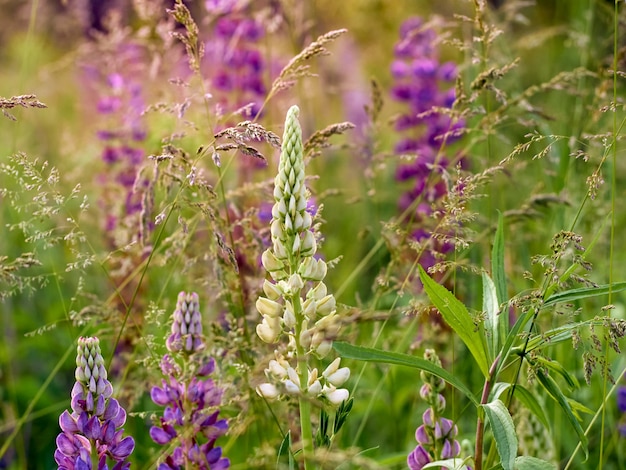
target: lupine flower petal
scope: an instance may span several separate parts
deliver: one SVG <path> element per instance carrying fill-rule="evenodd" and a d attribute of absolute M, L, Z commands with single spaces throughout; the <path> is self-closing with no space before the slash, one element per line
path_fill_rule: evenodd
<path fill-rule="evenodd" d="M 421 470 L 424 466 L 432 461 L 429 454 L 425 450 L 422 446 L 418 446 L 407 456 L 407 463 L 410 470 Z"/>
<path fill-rule="evenodd" d="M 110 454 L 117 460 L 125 460 L 133 452 L 135 445 L 134 439 L 128 435 L 118 443 L 113 446 L 109 449 Z"/>
<path fill-rule="evenodd" d="M 441 459 L 447 459 L 454 458 L 458 456 L 460 452 L 460 443 L 456 440 L 452 440 L 447 439 L 444 442 L 441 453 Z"/>
<path fill-rule="evenodd" d="M 163 445 L 169 442 L 174 436 L 168 434 L 165 430 L 161 428 L 156 426 L 151 426 L 149 433 L 151 438 L 158 444 Z"/>
<path fill-rule="evenodd" d="M 422 425 L 417 428 L 415 435 L 416 441 L 420 444 L 430 444 L 432 443 L 431 438 L 428 436 L 425 425 Z"/>
<path fill-rule="evenodd" d="M 623 386 L 618 388 L 617 393 L 617 407 L 620 412 L 625 413 L 626 413 L 626 386 Z"/>
<path fill-rule="evenodd" d="M 164 389 L 154 386 L 151 390 L 150 394 L 152 400 L 155 404 L 163 406 L 169 403 L 169 397 L 167 393 Z"/>
<path fill-rule="evenodd" d="M 75 433 L 78 429 L 75 420 L 66 409 L 59 417 L 59 425 L 62 431 L 69 434 Z"/>

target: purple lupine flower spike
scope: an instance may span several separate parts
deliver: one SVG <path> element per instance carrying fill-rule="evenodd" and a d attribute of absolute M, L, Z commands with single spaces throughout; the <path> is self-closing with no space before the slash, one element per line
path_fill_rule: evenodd
<path fill-rule="evenodd" d="M 426 27 L 420 18 L 413 17 L 406 20 L 400 28 L 400 39 L 395 49 L 396 58 L 391 65 L 391 73 L 395 81 L 391 94 L 393 99 L 406 105 L 407 109 L 395 122 L 395 128 L 402 136 L 395 146 L 395 154 L 413 157 L 409 162 L 399 165 L 396 172 L 396 180 L 404 182 L 412 182 L 412 187 L 399 198 L 399 210 L 404 211 L 410 207 L 415 209 L 407 217 L 418 230 L 413 230 L 413 238 L 420 243 L 424 238 L 428 243 L 428 252 L 423 253 L 420 263 L 426 268 L 435 264 L 437 256 L 451 251 L 450 244 L 431 238 L 431 234 L 422 230 L 434 209 L 448 192 L 441 175 L 450 162 L 442 155 L 443 146 L 451 143 L 459 138 L 465 124 L 460 120 L 455 121 L 436 109 L 451 108 L 455 100 L 454 82 L 457 74 L 456 64 L 449 62 L 440 63 L 438 48 L 435 43 L 436 35 L 434 30 Z"/>
<path fill-rule="evenodd" d="M 62 432 L 56 437 L 57 449 L 53 455 L 60 470 L 92 469 L 92 456 L 97 457 L 98 469 L 108 468 L 107 461 L 115 462 L 114 469 L 128 469 L 131 465 L 126 461 L 134 449 L 135 444 L 132 437 L 123 437 L 123 426 L 126 420 L 126 412 L 112 396 L 113 388 L 107 377 L 107 373 L 97 337 L 81 337 L 78 341 L 75 376 L 76 380 L 71 393 L 71 403 L 72 413 L 66 410 L 60 415 L 59 424 Z"/>
<path fill-rule="evenodd" d="M 223 456 L 221 447 L 215 445 L 217 438 L 225 433 L 228 427 L 226 420 L 218 418 L 222 392 L 208 376 L 215 370 L 215 361 L 211 358 L 205 360 L 198 355 L 204 348 L 198 294 L 181 292 L 178 297 L 176 308 L 172 318 L 171 332 L 166 341 L 166 345 L 171 354 L 166 354 L 161 360 L 161 369 L 166 378 L 162 380 L 161 386 L 154 386 L 150 394 L 154 403 L 165 407 L 163 414 L 151 428 L 149 433 L 153 441 L 160 445 L 168 446 L 158 470 L 180 470 L 187 468 L 205 470 L 228 469 L 231 461 Z M 176 360 L 183 360 L 194 366 L 192 375 L 185 375 L 183 371 L 189 369 L 180 366 Z"/>

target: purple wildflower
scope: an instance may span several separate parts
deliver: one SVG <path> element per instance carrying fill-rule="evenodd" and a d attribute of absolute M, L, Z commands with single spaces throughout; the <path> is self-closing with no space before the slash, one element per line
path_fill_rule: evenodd
<path fill-rule="evenodd" d="M 626 386 L 620 386 L 617 391 L 617 396 L 616 400 L 618 409 L 622 414 L 622 418 L 619 427 L 619 432 L 622 437 L 626 437 Z"/>
<path fill-rule="evenodd" d="M 456 65 L 451 62 L 441 63 L 435 41 L 436 35 L 435 31 L 424 26 L 420 18 L 414 17 L 406 20 L 400 28 L 400 39 L 395 48 L 396 59 L 391 63 L 391 72 L 396 82 L 390 93 L 393 99 L 407 105 L 408 110 L 395 121 L 395 130 L 408 134 L 395 145 L 395 152 L 400 155 L 411 156 L 411 161 L 397 166 L 396 180 L 411 183 L 410 189 L 401 196 L 399 203 L 401 211 L 411 210 L 406 219 L 420 228 L 432 213 L 432 208 L 438 204 L 447 193 L 447 187 L 441 175 L 446 169 L 450 162 L 440 154 L 443 146 L 457 140 L 459 132 L 464 126 L 463 122 L 454 122 L 449 116 L 437 111 L 437 108 L 451 108 L 455 98 L 453 84 L 457 74 Z M 420 263 L 428 267 L 434 263 L 438 253 L 445 253 L 451 250 L 450 246 L 432 239 Z"/>
<path fill-rule="evenodd" d="M 222 392 L 208 376 L 215 370 L 215 359 L 201 360 L 198 355 L 204 348 L 198 294 L 181 292 L 178 297 L 177 305 L 173 317 L 171 332 L 165 344 L 171 354 L 166 354 L 161 361 L 161 369 L 166 378 L 162 380 L 161 386 L 154 386 L 150 394 L 154 403 L 165 408 L 162 416 L 150 430 L 150 436 L 158 445 L 168 445 L 168 452 L 159 466 L 158 470 L 177 470 L 185 468 L 194 468 L 204 470 L 228 469 L 230 465 L 229 459 L 222 456 L 222 448 L 215 445 L 216 440 L 228 430 L 227 420 L 218 418 Z M 185 354 L 186 360 L 195 366 L 192 376 L 185 375 L 176 360 Z M 174 448 L 170 442 L 176 443 Z"/>
<path fill-rule="evenodd" d="M 59 470 L 92 469 L 92 455 L 97 456 L 98 470 L 108 469 L 107 460 L 115 461 L 114 470 L 124 470 L 129 468 L 130 464 L 127 459 L 134 449 L 135 443 L 131 436 L 122 438 L 124 425 L 126 420 L 126 412 L 116 399 L 112 398 L 112 385 L 107 379 L 107 373 L 97 337 L 82 337 L 78 340 L 75 377 L 76 381 L 71 393 L 71 414 L 66 410 L 60 415 L 59 422 L 62 431 L 56 439 L 57 449 L 54 455 Z"/>
<path fill-rule="evenodd" d="M 199 309 L 199 299 L 197 293 L 189 293 L 181 292 L 179 293 L 171 327 L 171 333 L 166 342 L 168 350 L 174 352 L 183 350 L 188 353 L 195 352 L 201 350 L 204 345 L 202 337 L 202 330 L 201 315 Z"/>
<path fill-rule="evenodd" d="M 445 387 L 445 382 L 432 374 L 422 371 L 420 377 L 424 383 L 420 389 L 420 397 L 427 402 L 429 406 L 422 415 L 422 424 L 416 429 L 415 438 L 418 444 L 415 448 L 407 457 L 407 464 L 411 470 L 421 470 L 426 464 L 440 459 L 444 460 L 458 457 L 460 450 L 460 445 L 456 438 L 458 431 L 456 424 L 451 420 L 441 416 L 445 410 L 446 402 L 444 397 L 441 393 Z M 425 350 L 424 358 L 439 366 L 442 365 L 434 350 Z"/>
<path fill-rule="evenodd" d="M 205 7 L 210 14 L 217 16 L 212 36 L 207 40 L 205 61 L 212 83 L 212 93 L 227 111 L 232 112 L 248 105 L 246 118 L 255 119 L 259 113 L 267 91 L 265 82 L 266 70 L 265 61 L 258 47 L 259 42 L 266 33 L 264 23 L 252 15 L 250 10 L 252 3 L 221 0 L 205 1 Z"/>

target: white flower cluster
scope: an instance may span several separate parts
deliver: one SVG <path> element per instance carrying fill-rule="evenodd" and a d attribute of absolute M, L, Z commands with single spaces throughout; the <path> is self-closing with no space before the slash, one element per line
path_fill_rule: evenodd
<path fill-rule="evenodd" d="M 292 355 L 312 353 L 319 357 L 324 357 L 330 352 L 332 344 L 329 339 L 337 334 L 339 327 L 334 296 L 328 293 L 323 281 L 327 272 L 327 266 L 324 260 L 314 258 L 317 249 L 315 236 L 312 230 L 312 216 L 307 210 L 302 134 L 298 118 L 298 106 L 292 106 L 287 113 L 278 173 L 275 179 L 274 198 L 271 227 L 272 247 L 263 253 L 261 261 L 273 280 L 264 281 L 263 294 L 256 302 L 256 307 L 263 319 L 256 329 L 258 336 L 266 343 L 277 343 L 282 333 L 289 337 L 288 349 Z M 308 384 L 304 391 L 302 375 L 289 365 L 285 359 L 277 355 L 277 359 L 271 361 L 265 375 L 273 382 L 280 382 L 286 393 L 305 393 L 311 396 L 325 396 L 331 403 L 340 404 L 350 393 L 344 389 L 336 389 L 349 378 L 349 368 L 339 368 L 339 359 L 335 360 L 319 378 L 316 369 L 308 370 Z M 269 399 L 277 397 L 281 392 L 273 383 L 266 383 L 257 388 L 258 393 Z"/>
<path fill-rule="evenodd" d="M 349 398 L 349 391 L 344 388 L 338 388 L 346 382 L 350 375 L 350 369 L 346 367 L 339 368 L 340 358 L 336 358 L 324 371 L 320 377 L 317 369 L 309 370 L 306 390 L 301 390 L 299 377 L 295 369 L 283 358 L 279 357 L 275 360 L 271 360 L 265 373 L 269 380 L 281 383 L 285 393 L 294 395 L 303 394 L 312 397 L 324 396 L 332 405 L 337 406 Z M 262 396 L 268 399 L 275 399 L 281 395 L 281 390 L 273 383 L 263 383 L 257 387 L 257 392 Z"/>

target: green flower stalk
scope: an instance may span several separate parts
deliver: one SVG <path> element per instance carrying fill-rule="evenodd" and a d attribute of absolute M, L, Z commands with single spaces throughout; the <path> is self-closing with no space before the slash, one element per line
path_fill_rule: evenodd
<path fill-rule="evenodd" d="M 272 247 L 263 253 L 262 262 L 272 279 L 264 282 L 263 288 L 264 296 L 259 297 L 256 306 L 263 319 L 256 329 L 257 334 L 264 342 L 272 344 L 279 342 L 281 336 L 287 336 L 286 355 L 276 352 L 276 358 L 271 360 L 265 372 L 269 381 L 258 386 L 256 391 L 267 399 L 276 399 L 284 394 L 297 396 L 299 400 L 305 466 L 313 451 L 313 445 L 310 416 L 310 400 L 316 398 L 336 407 L 349 398 L 349 391 L 340 387 L 349 379 L 350 369 L 339 367 L 339 358 L 333 361 L 320 375 L 316 368 L 310 369 L 308 364 L 311 357 L 324 358 L 330 351 L 332 343 L 330 339 L 337 334 L 339 327 L 336 312 L 336 302 L 332 294 L 328 293 L 323 280 L 327 272 L 327 265 L 323 260 L 314 258 L 317 249 L 316 238 L 312 228 L 312 218 L 307 209 L 302 133 L 298 118 L 299 110 L 297 106 L 292 106 L 287 113 L 278 172 L 275 181 L 271 228 Z"/>

